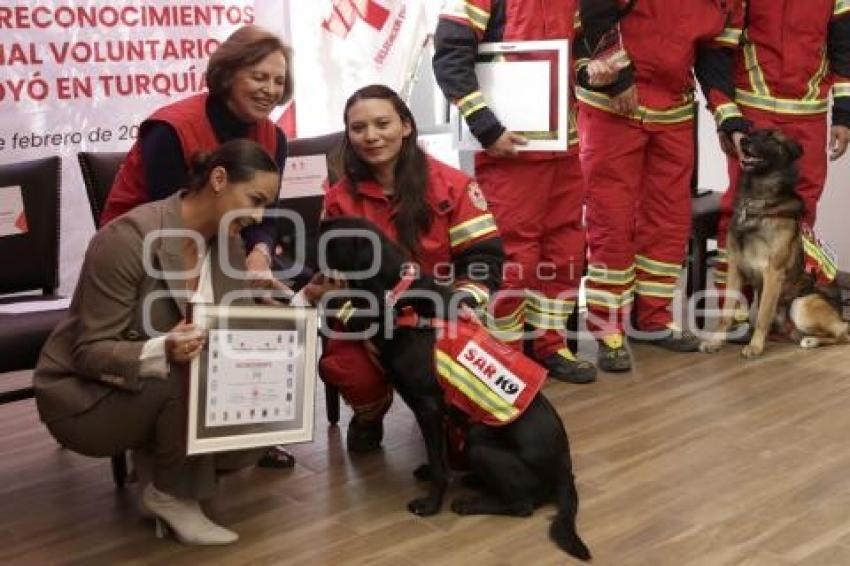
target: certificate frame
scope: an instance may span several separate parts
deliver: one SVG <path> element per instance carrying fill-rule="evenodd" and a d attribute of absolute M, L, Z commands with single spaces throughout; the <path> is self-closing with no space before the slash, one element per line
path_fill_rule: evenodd
<path fill-rule="evenodd" d="M 528 144 L 515 146 L 518 151 L 567 151 L 569 130 L 569 75 L 568 71 L 570 47 L 568 39 L 551 40 L 479 43 L 475 68 L 482 94 L 490 107 L 506 128 L 527 138 Z M 517 62 L 529 63 L 529 58 L 539 63 L 549 63 L 551 76 L 557 77 L 553 86 L 550 81 L 548 86 L 550 121 L 556 126 L 547 129 L 530 131 L 511 126 L 511 108 L 500 108 L 498 103 L 493 104 L 493 92 L 488 92 L 486 75 L 492 73 L 497 65 L 503 73 L 511 74 L 510 65 Z M 459 150 L 483 150 L 482 146 L 470 131 L 457 106 L 453 104 L 450 119 Z M 522 100 L 513 99 L 510 105 L 520 109 L 526 103 Z M 528 82 L 518 78 L 512 83 L 530 86 Z M 525 55 L 523 60 L 511 59 L 510 55 Z M 554 105 L 550 103 L 554 95 L 556 101 Z M 556 65 L 554 72 L 550 69 Z"/>
<path fill-rule="evenodd" d="M 235 305 L 229 306 L 194 304 L 192 308 L 192 322 L 208 331 L 208 339 L 201 353 L 191 363 L 189 377 L 186 451 L 190 455 L 255 448 L 267 446 L 312 441 L 314 428 L 318 341 L 318 314 L 316 308 L 255 305 Z M 280 374 L 279 380 L 292 380 L 291 384 L 285 386 L 287 403 L 279 403 L 286 408 L 279 420 L 268 420 L 264 422 L 247 422 L 211 423 L 208 412 L 216 395 L 223 396 L 229 392 L 223 384 L 218 391 L 209 376 L 211 367 L 215 371 L 220 356 L 232 355 L 237 359 L 249 360 L 254 355 L 268 360 L 293 366 L 288 375 Z M 251 331 L 260 331 L 265 334 L 297 338 L 288 348 L 275 346 L 259 354 L 248 354 L 248 358 L 238 358 L 239 350 L 222 344 L 227 336 L 251 335 Z M 278 380 L 276 372 L 270 371 L 265 375 L 256 378 L 264 380 Z M 253 407 L 241 397 L 237 397 L 244 405 L 253 418 Z M 252 387 L 247 382 L 241 382 L 227 387 Z M 283 387 L 283 383 L 275 383 L 270 388 Z"/>

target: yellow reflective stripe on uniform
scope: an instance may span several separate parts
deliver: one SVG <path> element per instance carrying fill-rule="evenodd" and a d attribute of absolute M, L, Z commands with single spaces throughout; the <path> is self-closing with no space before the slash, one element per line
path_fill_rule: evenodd
<path fill-rule="evenodd" d="M 466 221 L 450 228 L 449 232 L 450 238 L 450 246 L 456 247 L 477 238 L 497 231 L 495 220 L 491 213 L 487 213 Z"/>
<path fill-rule="evenodd" d="M 587 66 L 591 60 L 592 59 L 586 58 L 581 58 L 576 60 L 575 65 L 577 71 L 579 71 L 583 68 Z"/>
<path fill-rule="evenodd" d="M 846 82 L 841 82 L 833 84 L 832 89 L 832 96 L 836 98 L 842 97 L 846 97 L 850 96 L 850 83 Z"/>
<path fill-rule="evenodd" d="M 446 3 L 440 14 L 464 20 L 477 29 L 481 31 L 485 31 L 491 14 L 468 1 L 462 0 L 453 0 Z"/>
<path fill-rule="evenodd" d="M 589 288 L 585 289 L 586 301 L 588 304 L 601 306 L 609 308 L 617 308 L 633 303 L 634 286 L 631 286 L 621 293 L 615 293 L 597 289 Z"/>
<path fill-rule="evenodd" d="M 834 278 L 837 273 L 838 269 L 835 263 L 821 248 L 816 241 L 812 240 L 809 236 L 804 233 L 802 239 L 805 254 L 814 259 L 822 269 L 825 275 L 831 279 Z"/>
<path fill-rule="evenodd" d="M 488 326 L 502 330 L 512 330 L 518 327 L 521 328 L 523 324 L 527 303 L 524 299 L 513 312 L 497 318 L 488 312 L 487 321 L 488 319 Z"/>
<path fill-rule="evenodd" d="M 821 62 L 818 69 L 807 84 L 807 92 L 803 99 L 806 100 L 816 100 L 820 90 L 820 86 L 822 81 L 829 69 L 829 65 L 826 52 L 826 47 L 824 46 L 821 50 Z"/>
<path fill-rule="evenodd" d="M 486 102 L 483 95 L 480 91 L 475 91 L 456 101 L 456 105 L 464 117 L 468 117 L 475 112 L 487 106 Z"/>
<path fill-rule="evenodd" d="M 541 313 L 551 314 L 559 316 L 563 314 L 568 315 L 573 311 L 575 304 L 575 300 L 568 300 L 553 298 L 549 298 L 533 290 L 527 290 L 527 304 L 529 308 Z"/>
<path fill-rule="evenodd" d="M 743 31 L 742 29 L 738 28 L 727 27 L 719 34 L 715 36 L 714 41 L 725 44 L 735 46 L 739 44 Z"/>
<path fill-rule="evenodd" d="M 850 12 L 850 0 L 835 0 L 835 3 L 833 11 L 833 16 L 838 16 Z"/>
<path fill-rule="evenodd" d="M 579 139 L 577 127 L 577 110 L 574 105 L 570 110 L 569 114 L 568 131 L 568 147 L 569 147 L 579 144 Z"/>
<path fill-rule="evenodd" d="M 593 281 L 603 284 L 614 284 L 618 285 L 631 283 L 635 277 L 635 264 L 624 270 L 617 270 L 591 265 L 588 268 L 588 278 Z"/>
<path fill-rule="evenodd" d="M 465 282 L 460 284 L 456 287 L 456 291 L 461 291 L 471 294 L 478 304 L 486 304 L 489 299 L 489 292 L 481 287 L 472 283 Z"/>
<path fill-rule="evenodd" d="M 798 114 L 802 115 L 811 114 L 817 114 L 826 112 L 828 108 L 828 104 L 826 99 L 818 100 L 805 100 L 783 99 L 760 95 L 752 92 L 736 89 L 736 102 L 740 105 L 756 108 L 776 113 L 787 114 Z"/>
<path fill-rule="evenodd" d="M 498 420 L 505 422 L 510 421 L 518 415 L 518 409 L 501 398 L 492 391 L 473 374 L 447 354 L 439 349 L 435 349 L 436 365 L 439 374 L 476 404 Z"/>
<path fill-rule="evenodd" d="M 694 109 L 692 101 L 680 106 L 664 110 L 651 109 L 640 105 L 637 110 L 628 116 L 620 114 L 614 110 L 610 97 L 602 93 L 594 92 L 576 85 L 576 95 L 579 100 L 598 109 L 624 116 L 636 120 L 650 123 L 669 124 L 679 123 L 691 120 L 694 114 Z"/>
<path fill-rule="evenodd" d="M 743 116 L 737 105 L 733 102 L 729 102 L 718 105 L 713 114 L 717 125 L 721 125 L 726 120 L 732 118 L 742 118 Z"/>
<path fill-rule="evenodd" d="M 721 284 L 725 284 L 728 276 L 728 252 L 726 248 L 718 248 L 716 252 L 715 260 L 713 268 L 714 282 Z"/>
<path fill-rule="evenodd" d="M 646 296 L 652 296 L 662 298 L 673 298 L 677 286 L 675 283 L 671 284 L 661 283 L 652 281 L 650 282 L 638 280 L 636 283 L 635 292 L 638 294 Z"/>
<path fill-rule="evenodd" d="M 636 255 L 636 264 L 638 269 L 647 273 L 654 275 L 662 276 L 677 277 L 680 275 L 682 268 L 681 264 L 667 262 L 663 262 L 658 260 L 654 260 L 642 255 Z"/>
<path fill-rule="evenodd" d="M 761 95 L 769 95 L 770 92 L 763 74 L 758 62 L 755 45 L 744 36 L 744 47 L 743 51 L 745 60 L 745 65 L 748 70 L 751 85 L 754 91 Z"/>
<path fill-rule="evenodd" d="M 541 294 L 532 290 L 528 290 L 528 307 L 526 310 L 526 322 L 534 327 L 544 329 L 552 329 L 556 330 L 564 328 L 566 321 L 574 309 L 575 301 L 548 298 Z"/>
<path fill-rule="evenodd" d="M 538 329 L 549 330 L 560 330 L 565 328 L 566 323 L 568 316 L 559 316 L 541 313 L 529 310 L 526 315 L 526 322 L 531 326 Z"/>
<path fill-rule="evenodd" d="M 337 319 L 344 324 L 348 322 L 356 310 L 353 306 L 350 300 L 345 302 L 340 308 L 337 314 Z"/>

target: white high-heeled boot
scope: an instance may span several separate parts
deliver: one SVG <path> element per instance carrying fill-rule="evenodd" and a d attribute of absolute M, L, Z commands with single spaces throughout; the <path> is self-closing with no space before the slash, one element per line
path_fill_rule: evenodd
<path fill-rule="evenodd" d="M 184 499 L 175 497 L 158 490 L 150 482 L 143 491 L 142 501 L 146 508 L 157 517 L 157 537 L 163 536 L 161 520 L 173 531 L 177 539 L 185 544 L 194 545 L 223 545 L 235 542 L 239 538 L 237 534 L 216 524 L 205 516 L 198 501 L 190 499 Z"/>
<path fill-rule="evenodd" d="M 153 458 L 151 454 L 145 450 L 135 449 L 131 451 L 132 470 L 130 477 L 134 479 L 136 483 L 137 501 L 137 507 L 141 516 L 146 519 L 155 519 L 155 515 L 147 508 L 143 501 L 143 496 L 145 489 L 152 481 L 152 468 Z"/>

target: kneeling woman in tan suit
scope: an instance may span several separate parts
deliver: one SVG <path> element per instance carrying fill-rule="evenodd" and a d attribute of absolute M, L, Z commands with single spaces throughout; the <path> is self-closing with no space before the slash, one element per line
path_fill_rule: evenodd
<path fill-rule="evenodd" d="M 263 208 L 277 200 L 280 177 L 275 161 L 258 145 L 248 140 L 233 140 L 195 161 L 189 188 L 166 199 L 139 206 L 104 227 L 91 240 L 67 319 L 55 330 L 44 347 L 34 377 L 38 410 L 43 422 L 63 446 L 88 456 L 105 457 L 130 449 L 149 457 L 152 482 L 143 490 L 142 503 L 147 510 L 168 524 L 180 540 L 189 544 L 228 544 L 239 536 L 207 519 L 198 502 L 213 495 L 217 472 L 255 463 L 261 451 L 186 457 L 184 445 L 186 407 L 182 395 L 187 365 L 203 348 L 205 337 L 197 328 L 184 322 L 187 297 L 194 294 L 205 302 L 217 302 L 229 292 L 245 288 L 245 282 L 228 277 L 222 270 L 222 260 L 243 271 L 245 256 L 239 235 L 241 228 L 262 218 Z M 227 231 L 228 255 L 217 248 L 218 231 Z M 221 223 L 226 213 L 241 210 L 229 226 Z M 183 230 L 201 237 L 175 236 L 174 230 Z"/>

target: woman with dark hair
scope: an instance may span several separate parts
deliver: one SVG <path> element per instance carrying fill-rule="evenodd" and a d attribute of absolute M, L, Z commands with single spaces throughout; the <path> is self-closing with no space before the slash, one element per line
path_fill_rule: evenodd
<path fill-rule="evenodd" d="M 217 471 L 229 470 L 255 463 L 261 451 L 186 457 L 184 443 L 185 400 L 183 396 L 186 365 L 201 352 L 206 338 L 200 329 L 185 321 L 188 295 L 195 301 L 216 303 L 229 293 L 243 290 L 246 283 L 227 274 L 222 262 L 237 270 L 244 269 L 245 255 L 239 232 L 262 218 L 265 207 L 276 201 L 280 178 L 278 166 L 261 146 L 249 140 L 233 140 L 193 162 L 188 188 L 162 200 L 141 205 L 102 228 L 90 242 L 68 316 L 53 332 L 43 348 L 34 376 L 37 407 L 42 421 L 61 445 L 88 456 L 106 457 L 132 450 L 141 482 L 152 480 L 143 489 L 142 504 L 148 512 L 169 525 L 179 539 L 188 544 L 225 544 L 236 541 L 238 535 L 213 523 L 204 514 L 198 501 L 213 496 Z M 223 240 L 229 245 L 226 251 L 218 247 Z"/>
<path fill-rule="evenodd" d="M 287 148 L 286 136 L 268 117 L 274 108 L 289 101 L 293 93 L 292 50 L 275 35 L 257 25 L 245 25 L 234 32 L 215 50 L 208 62 L 206 77 L 209 93 L 198 94 L 158 109 L 140 125 L 139 136 L 118 173 L 108 196 L 101 218 L 101 226 L 140 204 L 168 197 L 188 182 L 190 157 L 197 151 L 209 151 L 228 140 L 244 138 L 256 141 L 273 157 L 279 169 L 283 171 Z M 273 218 L 269 218 L 245 230 L 243 234 L 248 254 L 246 263 L 253 287 L 274 290 L 288 290 L 270 273 L 277 235 Z M 270 467 L 291 467 L 295 459 L 282 448 L 269 450 L 259 464 Z"/>
<path fill-rule="evenodd" d="M 490 293 L 499 286 L 503 251 L 496 225 L 478 185 L 464 173 L 426 155 L 418 145 L 416 123 L 409 108 L 392 89 L 382 85 L 371 85 L 356 91 L 347 101 L 344 112 L 346 133 L 342 153 L 343 178 L 327 191 L 324 216 L 360 216 L 372 221 L 405 250 L 411 262 L 418 264 L 422 271 L 444 279 L 449 275 L 462 303 L 474 308 L 485 306 Z M 330 339 L 320 362 L 320 374 L 325 381 L 336 386 L 355 413 L 346 434 L 349 451 L 360 452 L 378 449 L 382 438 L 382 419 L 393 398 L 380 366 L 370 355 L 365 343 Z"/>

